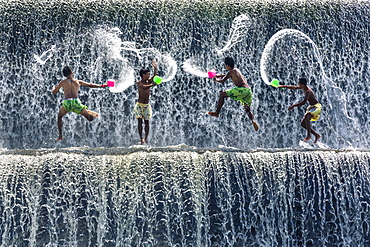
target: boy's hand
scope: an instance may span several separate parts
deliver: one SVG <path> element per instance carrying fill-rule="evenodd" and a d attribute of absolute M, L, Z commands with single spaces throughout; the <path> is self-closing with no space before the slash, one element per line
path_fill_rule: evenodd
<path fill-rule="evenodd" d="M 291 111 L 294 107 L 294 105 L 292 105 L 288 107 L 288 111 Z"/>
<path fill-rule="evenodd" d="M 152 62 L 152 66 L 155 68 L 157 68 L 157 66 L 158 66 L 156 61 L 154 59 Z"/>

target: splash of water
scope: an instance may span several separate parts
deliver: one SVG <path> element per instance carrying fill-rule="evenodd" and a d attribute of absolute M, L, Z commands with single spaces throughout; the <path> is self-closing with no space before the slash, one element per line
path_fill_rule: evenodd
<path fill-rule="evenodd" d="M 238 43 L 241 42 L 243 37 L 248 30 L 252 24 L 252 20 L 249 15 L 243 14 L 238 16 L 233 20 L 229 35 L 225 45 L 222 49 L 214 48 L 218 56 L 222 56 L 225 52 L 229 50 Z M 187 72 L 198 77 L 207 78 L 208 76 L 207 72 L 203 71 L 201 66 L 196 65 L 198 60 L 194 57 L 185 60 L 183 64 L 183 69 Z"/>
<path fill-rule="evenodd" d="M 247 31 L 248 31 L 252 24 L 252 20 L 250 16 L 246 14 L 241 14 L 243 15 L 238 16 L 233 20 L 229 35 L 229 37 L 226 43 L 223 48 L 219 49 L 215 49 L 218 54 L 221 55 L 225 52 L 231 49 L 233 46 L 242 41 L 243 35 L 244 37 Z"/>
<path fill-rule="evenodd" d="M 269 61 L 272 60 L 273 49 L 276 47 L 276 43 L 283 40 L 284 38 L 288 38 L 296 40 L 298 42 L 302 41 L 309 43 L 312 49 L 313 54 L 317 61 L 319 65 L 320 73 L 322 76 L 326 91 L 323 93 L 329 102 L 328 107 L 331 112 L 331 116 L 329 116 L 332 120 L 336 122 L 336 126 L 343 126 L 335 129 L 348 129 L 348 131 L 344 131 L 341 135 L 340 133 L 332 127 L 332 132 L 336 133 L 337 137 L 348 136 L 348 132 L 352 135 L 354 129 L 358 129 L 358 125 L 356 120 L 348 115 L 347 108 L 347 103 L 346 96 L 342 90 L 337 86 L 334 83 L 325 73 L 322 59 L 318 48 L 311 38 L 302 32 L 294 29 L 283 29 L 273 35 L 268 42 L 265 47 L 262 54 L 260 62 L 260 73 L 263 81 L 268 85 L 270 85 L 270 80 L 273 77 L 269 77 L 267 71 L 273 64 Z M 334 106 L 340 106 L 335 111 L 330 109 Z M 352 143 L 345 141 L 350 147 Z M 347 123 L 343 125 L 343 119 Z M 342 114 L 342 117 L 337 116 Z"/>
<path fill-rule="evenodd" d="M 56 45 L 51 45 L 53 46 L 49 49 L 45 51 L 39 56 L 35 54 L 34 53 L 34 58 L 38 64 L 43 65 L 49 60 L 53 57 L 54 53 L 58 51 L 57 50 Z"/>
<path fill-rule="evenodd" d="M 117 28 L 105 29 L 103 28 L 96 30 L 95 36 L 103 50 L 102 54 L 96 61 L 94 70 L 98 73 L 102 70 L 104 66 L 108 66 L 104 69 L 114 72 L 108 76 L 116 79 L 116 85 L 109 90 L 116 93 L 122 92 L 131 86 L 135 84 L 135 68 L 137 70 L 144 65 L 148 65 L 152 60 L 156 60 L 158 64 L 160 72 L 163 73 L 163 82 L 167 82 L 171 80 L 175 77 L 177 70 L 177 64 L 170 54 L 162 54 L 158 49 L 152 48 L 148 48 L 136 49 L 136 42 L 122 41 L 120 37 L 121 31 Z"/>
<path fill-rule="evenodd" d="M 321 57 L 317 46 L 316 45 L 307 35 L 300 31 L 293 29 L 283 29 L 273 35 L 265 46 L 265 47 L 262 54 L 260 62 L 260 70 L 261 76 L 264 82 L 268 85 L 270 85 L 270 81 L 266 71 L 267 71 L 267 68 L 271 66 L 269 60 L 276 42 L 286 37 L 291 37 L 297 40 L 303 39 L 311 44 L 313 51 L 314 54 L 320 66 L 320 69 L 323 76 L 326 77 L 323 66 Z"/>
<path fill-rule="evenodd" d="M 183 70 L 189 73 L 198 77 L 207 78 L 208 76 L 207 72 L 202 71 L 200 67 L 194 64 L 195 62 L 196 64 L 195 58 L 190 58 L 186 60 L 185 61 L 183 64 Z"/>

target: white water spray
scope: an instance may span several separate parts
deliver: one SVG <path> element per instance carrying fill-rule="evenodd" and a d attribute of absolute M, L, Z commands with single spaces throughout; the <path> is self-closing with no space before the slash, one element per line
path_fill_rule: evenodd
<path fill-rule="evenodd" d="M 233 20 L 228 39 L 222 49 L 214 48 L 218 56 L 222 56 L 224 52 L 230 50 L 233 46 L 242 41 L 242 38 L 246 33 L 252 24 L 252 20 L 247 14 L 243 14 L 238 16 Z M 196 65 L 197 60 L 193 57 L 186 60 L 183 64 L 183 69 L 187 72 L 198 77 L 207 78 L 208 76 L 207 72 L 203 71 L 200 66 Z"/>
<path fill-rule="evenodd" d="M 269 78 L 267 71 L 273 65 L 271 61 L 273 49 L 275 48 L 277 42 L 287 37 L 293 39 L 297 41 L 301 41 L 307 42 L 311 45 L 312 51 L 319 65 L 320 73 L 322 75 L 324 84 L 326 89 L 323 93 L 330 103 L 328 107 L 336 106 L 337 111 L 333 111 L 332 115 L 337 115 L 328 117 L 333 119 L 333 121 L 337 122 L 336 126 L 340 126 L 344 125 L 341 129 L 349 128 L 351 130 L 343 132 L 344 133 L 340 134 L 335 130 L 333 128 L 333 132 L 340 136 L 345 136 L 349 133 L 353 134 L 353 132 L 357 127 L 357 121 L 349 116 L 347 112 L 347 103 L 346 96 L 342 90 L 337 86 L 334 83 L 325 73 L 322 59 L 318 48 L 316 45 L 307 35 L 300 31 L 293 29 L 283 29 L 273 35 L 268 42 L 265 47 L 260 61 L 260 73 L 263 81 L 268 85 L 270 85 L 271 75 Z M 346 120 L 347 124 L 343 124 L 343 120 Z M 342 117 L 338 117 L 339 114 L 344 116 Z M 347 144 L 351 145 L 348 141 Z M 285 56 L 289 56 L 289 54 Z"/>
<path fill-rule="evenodd" d="M 101 70 L 105 64 L 110 64 L 110 68 L 105 68 L 108 70 L 115 71 L 116 73 L 108 76 L 116 80 L 115 86 L 109 89 L 112 92 L 122 92 L 131 86 L 135 84 L 135 73 L 141 68 L 152 62 L 150 60 L 156 60 L 158 64 L 160 73 L 163 73 L 163 82 L 167 82 L 171 80 L 175 77 L 177 70 L 177 65 L 174 59 L 168 54 L 163 54 L 158 50 L 154 48 L 148 48 L 136 49 L 136 42 L 122 41 L 120 37 L 121 31 L 117 28 L 113 28 L 111 29 L 98 29 L 95 35 L 98 40 L 99 45 L 102 46 L 105 53 L 103 52 L 102 57 L 99 57 L 96 62 L 97 67 L 93 69 L 97 71 Z"/>
<path fill-rule="evenodd" d="M 51 59 L 56 51 L 57 51 L 56 46 L 57 45 L 52 45 L 52 47 L 44 52 L 39 56 L 35 54 L 34 53 L 34 57 L 37 63 L 41 64 L 39 65 L 44 65 L 47 61 Z"/>
<path fill-rule="evenodd" d="M 195 59 L 194 58 L 190 58 L 186 60 L 185 61 L 183 64 L 183 70 L 189 73 L 198 77 L 206 78 L 208 77 L 207 72 L 202 71 L 200 67 L 194 64 L 195 63 Z"/>
<path fill-rule="evenodd" d="M 252 24 L 252 20 L 249 15 L 243 14 L 239 16 L 238 16 L 233 20 L 232 25 L 230 31 L 228 40 L 223 48 L 219 49 L 216 48 L 216 52 L 220 55 L 227 51 L 231 48 L 238 43 L 242 41 L 242 37 L 245 36 L 246 33 Z"/>

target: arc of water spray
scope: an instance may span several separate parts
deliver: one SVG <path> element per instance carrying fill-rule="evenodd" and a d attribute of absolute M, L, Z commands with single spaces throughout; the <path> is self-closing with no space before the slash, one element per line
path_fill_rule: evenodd
<path fill-rule="evenodd" d="M 52 45 L 52 47 L 44 52 L 39 56 L 35 54 L 34 53 L 34 57 L 37 63 L 41 64 L 39 65 L 43 65 L 53 56 L 54 52 L 56 52 L 57 51 L 56 46 L 57 45 Z"/>
<path fill-rule="evenodd" d="M 228 40 L 223 48 L 219 49 L 216 48 L 216 53 L 217 51 L 218 55 L 222 55 L 224 52 L 228 50 L 236 44 L 242 41 L 242 38 L 248 30 L 249 28 L 252 24 L 252 20 L 249 15 L 243 14 L 238 16 L 233 20 L 232 25 L 230 31 Z"/>
<path fill-rule="evenodd" d="M 300 31 L 293 29 L 283 29 L 273 35 L 265 46 L 262 55 L 260 62 L 260 70 L 261 76 L 263 80 L 266 84 L 270 85 L 270 84 L 266 71 L 267 66 L 268 68 L 268 56 L 270 55 L 273 48 L 276 42 L 286 36 L 293 35 L 298 35 L 303 37 L 304 38 L 312 45 L 314 54 L 319 63 L 322 75 L 326 78 L 327 78 L 323 66 L 322 58 L 321 57 L 318 48 L 315 44 L 307 35 Z"/>
<path fill-rule="evenodd" d="M 335 91 L 335 93 L 327 94 L 327 97 L 330 101 L 330 97 L 334 97 L 339 98 L 340 105 L 342 106 L 336 105 L 336 107 L 341 107 L 346 118 L 354 122 L 356 126 L 357 121 L 349 116 L 347 112 L 346 99 L 345 95 L 341 89 L 333 83 L 329 84 L 328 81 L 332 81 L 326 75 L 324 70 L 323 61 L 320 55 L 319 49 L 316 45 L 307 35 L 300 31 L 293 29 L 283 29 L 273 35 L 268 42 L 265 47 L 260 61 L 260 72 L 262 79 L 266 84 L 270 85 L 270 83 L 266 70 L 269 65 L 268 58 L 276 42 L 281 39 L 285 37 L 290 35 L 295 37 L 300 36 L 302 37 L 312 45 L 314 55 L 316 58 L 320 66 L 320 71 L 324 79 L 325 84 L 327 91 Z M 338 132 L 333 129 L 333 133 L 334 131 L 338 136 L 342 136 Z M 353 126 L 353 129 L 357 127 Z M 345 141 L 350 144 L 347 140 Z"/>
<path fill-rule="evenodd" d="M 185 71 L 198 77 L 207 78 L 208 76 L 207 72 L 202 71 L 199 67 L 194 65 L 193 63 L 195 62 L 194 59 L 195 58 L 190 58 L 186 60 L 185 60 L 182 67 L 183 67 L 184 71 Z"/>
<path fill-rule="evenodd" d="M 227 41 L 223 48 L 219 49 L 215 48 L 216 53 L 220 56 L 221 55 L 225 52 L 229 50 L 236 44 L 242 41 L 242 38 L 248 30 L 249 28 L 252 24 L 252 20 L 250 16 L 246 14 L 242 14 L 234 18 Z M 203 69 L 198 66 L 194 65 L 196 62 L 194 57 L 192 57 L 184 61 L 183 66 L 182 66 L 184 70 L 185 71 L 198 77 L 207 78 L 208 76 L 207 72 L 201 70 Z"/>
<path fill-rule="evenodd" d="M 164 54 L 162 53 L 158 50 L 154 48 L 148 48 L 138 49 L 134 48 L 133 44 L 128 45 L 130 46 L 124 47 L 123 46 L 122 51 L 130 51 L 134 53 L 138 57 L 140 61 L 142 61 L 149 57 L 154 57 L 154 58 L 158 63 L 163 64 L 166 69 L 166 73 L 163 77 L 163 81 L 161 82 L 167 82 L 171 80 L 175 77 L 177 70 L 177 64 L 170 54 Z"/>
<path fill-rule="evenodd" d="M 119 76 L 121 81 L 126 81 L 124 82 L 125 86 L 121 85 L 120 89 L 114 88 L 110 88 L 110 92 L 121 92 L 123 91 L 132 85 L 134 85 L 135 72 L 132 66 L 128 66 L 128 57 L 123 56 L 122 52 L 132 52 L 141 62 L 149 57 L 153 57 L 159 64 L 163 64 L 163 68 L 166 68 L 166 72 L 163 79 L 163 83 L 171 80 L 175 77 L 177 70 L 177 65 L 176 61 L 172 58 L 170 54 L 163 54 L 158 50 L 154 48 L 147 48 L 139 49 L 135 48 L 136 42 L 122 41 L 119 35 L 122 32 L 117 28 L 113 28 L 109 30 L 102 29 L 96 30 L 97 37 L 100 37 L 102 40 L 103 46 L 107 46 L 109 54 L 107 56 L 111 59 L 117 59 L 123 62 L 126 66 L 122 70 Z M 117 83 L 116 85 L 123 84 L 121 83 Z"/>

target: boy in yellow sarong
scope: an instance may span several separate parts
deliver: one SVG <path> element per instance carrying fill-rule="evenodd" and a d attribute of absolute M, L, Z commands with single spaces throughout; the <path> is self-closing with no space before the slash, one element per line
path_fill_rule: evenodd
<path fill-rule="evenodd" d="M 152 77 L 149 69 L 141 69 L 139 73 L 140 73 L 141 81 L 136 82 L 138 89 L 138 93 L 139 95 L 137 103 L 135 104 L 134 111 L 135 116 L 138 120 L 138 130 L 141 142 L 142 145 L 148 143 L 149 125 L 149 120 L 152 116 L 152 108 L 149 102 L 150 91 L 151 87 L 158 85 L 152 81 L 157 72 L 157 62 L 153 60 L 152 65 L 154 68 L 154 72 Z M 143 138 L 143 119 L 145 124 L 145 138 Z"/>
<path fill-rule="evenodd" d="M 283 85 L 279 85 L 280 88 L 286 88 L 294 90 L 298 89 L 302 89 L 303 92 L 305 96 L 303 100 L 303 101 L 300 102 L 296 104 L 294 104 L 288 107 L 289 111 L 293 109 L 295 107 L 304 105 L 307 101 L 311 105 L 309 105 L 301 123 L 301 126 L 305 128 L 307 131 L 307 135 L 305 139 L 303 141 L 305 142 L 311 139 L 311 133 L 315 136 L 315 140 L 314 143 L 318 143 L 316 142 L 322 137 L 318 133 L 311 128 L 310 121 L 316 121 L 320 118 L 320 114 L 322 109 L 322 105 L 318 102 L 312 90 L 307 85 L 307 80 L 304 78 L 300 78 L 298 81 L 298 86 Z"/>
<path fill-rule="evenodd" d="M 235 86 L 235 87 L 229 90 L 220 93 L 217 108 L 215 112 L 207 112 L 211 116 L 218 117 L 221 109 L 224 103 L 224 99 L 228 97 L 232 98 L 232 99 L 240 101 L 252 123 L 256 132 L 259 128 L 258 123 L 254 120 L 254 116 L 250 109 L 251 104 L 252 100 L 252 92 L 249 85 L 244 77 L 238 69 L 234 68 L 234 60 L 228 56 L 224 60 L 225 67 L 228 72 L 223 75 L 217 75 L 213 78 L 215 82 L 224 83 L 227 79 L 231 78 Z M 222 79 L 216 79 L 220 77 Z"/>

